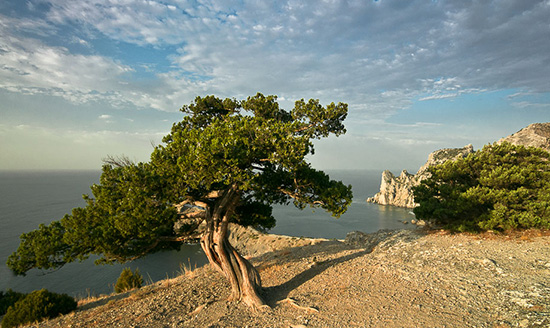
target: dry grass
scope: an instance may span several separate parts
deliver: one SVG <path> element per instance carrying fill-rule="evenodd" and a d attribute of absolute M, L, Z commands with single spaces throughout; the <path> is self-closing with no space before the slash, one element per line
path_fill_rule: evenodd
<path fill-rule="evenodd" d="M 149 292 L 148 287 L 156 284 L 149 277 L 148 284 L 138 289 L 135 288 L 120 294 L 113 293 L 108 295 L 104 295 L 94 296 L 89 290 L 87 296 L 77 299 L 78 308 L 82 308 L 93 307 L 98 304 L 103 304 L 116 303 L 122 297 L 127 297 L 128 301 L 134 301 L 142 298 Z M 180 270 L 177 276 L 173 278 L 167 278 L 159 282 L 161 288 L 171 288 L 182 275 L 189 279 L 194 279 L 197 275 L 197 264 L 193 267 L 189 262 L 189 266 L 181 262 L 180 266 Z"/>
<path fill-rule="evenodd" d="M 195 262 L 194 268 L 191 264 L 190 259 L 188 259 L 188 265 L 187 265 L 184 263 L 180 263 L 180 275 L 182 275 L 190 279 L 194 279 L 197 275 L 196 271 L 197 269 L 197 265 Z"/>

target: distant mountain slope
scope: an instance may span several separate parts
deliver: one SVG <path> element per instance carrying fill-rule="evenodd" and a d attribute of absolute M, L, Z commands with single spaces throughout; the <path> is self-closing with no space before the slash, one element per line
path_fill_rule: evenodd
<path fill-rule="evenodd" d="M 508 142 L 517 145 L 531 146 L 546 149 L 544 150 L 550 151 L 550 122 L 548 123 L 534 123 L 507 137 L 501 139 L 496 143 Z"/>

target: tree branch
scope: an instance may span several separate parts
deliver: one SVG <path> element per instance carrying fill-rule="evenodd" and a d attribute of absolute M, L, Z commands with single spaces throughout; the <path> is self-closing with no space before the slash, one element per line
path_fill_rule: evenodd
<path fill-rule="evenodd" d="M 197 210 L 199 211 L 194 211 L 186 213 L 181 213 L 180 215 L 184 217 L 185 219 L 202 218 L 200 217 L 205 218 L 205 215 L 206 211 L 204 210 Z"/>
<path fill-rule="evenodd" d="M 161 241 L 170 242 L 195 242 L 201 238 L 203 233 L 202 232 L 200 233 L 196 233 L 191 235 L 185 236 L 169 236 L 161 237 L 160 239 Z"/>
<path fill-rule="evenodd" d="M 208 208 L 208 204 L 206 202 L 189 199 L 187 199 L 182 202 L 178 204 L 175 205 L 178 211 L 182 211 L 180 210 L 187 205 L 204 208 L 204 209 Z"/>
<path fill-rule="evenodd" d="M 108 156 L 102 159 L 102 160 L 105 164 L 110 165 L 116 167 L 124 167 L 131 166 L 135 164 L 129 157 L 124 155 L 120 156 L 116 156 L 108 155 Z"/>
<path fill-rule="evenodd" d="M 294 193 L 289 191 L 282 188 L 277 189 L 284 194 L 294 199 L 299 200 L 304 199 L 298 193 Z M 311 204 L 316 205 L 324 205 L 325 203 L 321 201 L 317 200 L 316 201 L 312 201 Z"/>
<path fill-rule="evenodd" d="M 294 133 L 297 133 L 305 131 L 314 127 L 318 124 L 314 123 L 310 123 L 309 125 L 305 126 L 294 131 Z"/>

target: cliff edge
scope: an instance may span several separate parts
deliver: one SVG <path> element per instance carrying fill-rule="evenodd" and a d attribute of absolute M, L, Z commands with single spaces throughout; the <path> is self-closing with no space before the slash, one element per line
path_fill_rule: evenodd
<path fill-rule="evenodd" d="M 458 328 L 477 327 L 549 327 L 550 287 L 548 280 L 550 269 L 550 237 L 548 232 L 532 230 L 505 236 L 487 233 L 482 235 L 451 234 L 441 231 L 426 232 L 418 230 L 382 231 L 371 234 L 356 232 L 350 233 L 344 242 L 329 240 L 302 246 L 293 244 L 299 239 L 260 234 L 259 238 L 284 241 L 271 251 L 250 258 L 264 282 L 263 297 L 271 309 L 254 313 L 242 302 L 227 302 L 231 289 L 224 277 L 210 266 L 187 271 L 178 277 L 162 281 L 122 294 L 115 294 L 95 299 L 81 300 L 76 312 L 31 325 L 38 328 L 78 327 L 131 327 L 152 328 L 175 327 L 450 327 Z M 246 238 L 247 248 L 261 239 Z M 252 229 L 251 236 L 259 234 Z"/>

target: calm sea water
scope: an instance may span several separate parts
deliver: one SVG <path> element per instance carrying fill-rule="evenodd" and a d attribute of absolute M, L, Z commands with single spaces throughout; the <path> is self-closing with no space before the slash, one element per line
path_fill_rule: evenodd
<path fill-rule="evenodd" d="M 198 245 L 185 246 L 179 251 L 160 252 L 126 264 L 106 265 L 95 266 L 92 259 L 79 263 L 71 263 L 56 271 L 46 273 L 39 270 L 32 270 L 24 277 L 14 276 L 5 264 L 7 257 L 18 247 L 20 234 L 36 229 L 40 223 L 47 223 L 61 218 L 73 208 L 85 205 L 81 195 L 90 193 L 89 186 L 98 182 L 100 173 L 96 171 L 42 171 L 38 172 L 0 172 L 0 290 L 11 289 L 22 292 L 29 292 L 41 288 L 60 293 L 67 293 L 73 296 L 85 296 L 113 292 L 113 285 L 124 267 L 138 268 L 148 283 L 177 275 L 181 270 L 182 265 L 194 267 L 206 264 L 207 260 Z M 380 229 L 398 229 L 410 227 L 402 224 L 401 220 L 409 220 L 413 217 L 410 210 L 365 203 L 365 199 L 377 192 L 380 182 L 381 171 L 329 171 L 331 177 L 352 185 L 354 194 L 354 202 L 341 218 L 335 219 L 321 210 L 312 211 L 308 208 L 302 211 L 290 206 L 278 206 L 274 208 L 274 214 L 277 219 L 277 226 L 269 232 L 294 236 L 337 238 L 344 238 L 347 232 L 355 230 L 374 232 Z"/>

